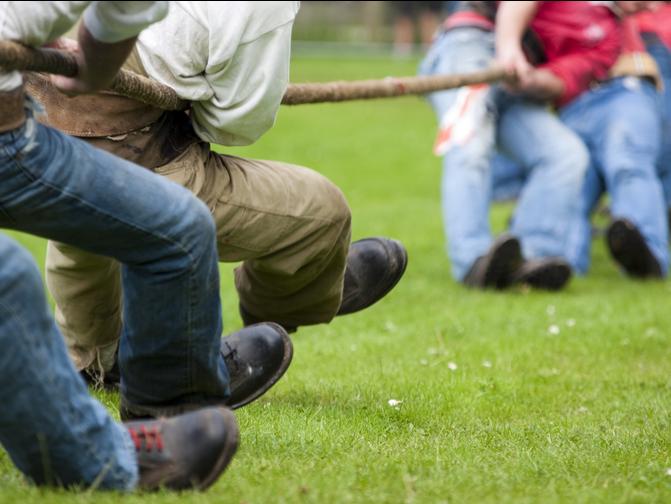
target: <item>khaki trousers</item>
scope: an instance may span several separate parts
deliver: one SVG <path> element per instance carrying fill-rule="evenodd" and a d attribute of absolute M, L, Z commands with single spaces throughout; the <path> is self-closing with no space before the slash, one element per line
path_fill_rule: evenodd
<path fill-rule="evenodd" d="M 288 327 L 328 322 L 333 318 L 341 303 L 346 258 L 350 242 L 350 210 L 340 190 L 320 174 L 302 167 L 271 161 L 250 160 L 211 152 L 207 144 L 198 143 L 192 145 L 175 160 L 154 171 L 188 188 L 208 205 L 216 222 L 219 259 L 225 262 L 244 261 L 235 271 L 235 283 L 241 306 L 251 317 L 260 321 L 275 321 Z M 56 302 L 56 320 L 66 340 L 73 360 L 79 370 L 94 365 L 103 371 L 111 369 L 122 325 L 120 265 L 112 259 L 94 255 L 61 243 L 49 242 L 47 257 L 47 285 Z"/>

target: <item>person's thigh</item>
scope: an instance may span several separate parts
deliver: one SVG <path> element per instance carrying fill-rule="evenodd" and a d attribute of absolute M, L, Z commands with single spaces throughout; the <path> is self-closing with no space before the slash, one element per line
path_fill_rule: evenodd
<path fill-rule="evenodd" d="M 4 183 L 0 188 L 0 198 L 3 210 L 0 214 L 0 225 L 76 245 L 96 253 L 111 256 L 127 264 L 142 263 L 155 249 L 169 244 L 179 249 L 192 250 L 199 240 L 193 240 L 200 227 L 199 218 L 207 225 L 206 209 L 183 188 L 167 181 L 137 166 L 30 120 L 18 135 L 24 135 L 25 139 L 18 139 L 13 146 L 5 146 L 4 152 L 11 160 L 11 166 L 6 164 L 2 169 Z"/>
<path fill-rule="evenodd" d="M 329 242 L 322 247 L 311 239 L 318 235 L 331 235 L 338 236 L 343 229 L 349 232 L 351 214 L 345 198 L 339 188 L 319 173 L 306 168 L 274 161 L 253 160 L 231 156 L 212 154 L 209 162 L 210 168 L 223 175 L 216 183 L 219 187 L 218 198 L 213 210 L 217 231 L 217 240 L 220 259 L 224 261 L 235 261 L 259 258 L 287 248 L 301 242 L 305 244 L 300 255 L 295 257 L 296 268 L 307 258 L 323 255 L 325 246 L 328 250 L 333 244 Z"/>
<path fill-rule="evenodd" d="M 614 88 L 608 99 L 601 104 L 601 128 L 600 163 L 608 180 L 622 170 L 633 170 L 644 172 L 651 178 L 655 178 L 655 170 L 659 157 L 662 138 L 662 118 L 659 98 L 650 84 L 634 79 L 630 81 L 624 80 Z"/>

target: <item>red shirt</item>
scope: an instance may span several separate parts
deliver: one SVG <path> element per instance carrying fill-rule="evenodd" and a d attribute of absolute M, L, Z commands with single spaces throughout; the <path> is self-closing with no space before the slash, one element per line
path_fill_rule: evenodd
<path fill-rule="evenodd" d="M 565 92 L 557 101 L 558 106 L 565 105 L 586 90 L 593 81 L 607 78 L 609 70 L 618 58 L 622 45 L 622 33 L 619 21 L 615 15 L 608 7 L 585 1 L 541 1 L 530 27 L 541 47 L 545 62 L 538 67 L 548 69 L 564 82 Z M 493 24 L 487 17 L 480 14 L 474 9 L 468 12 L 468 2 L 464 2 L 466 11 L 453 14 L 445 23 L 447 29 L 459 26 L 475 26 L 485 29 L 493 29 Z M 666 25 L 671 27 L 671 21 Z"/>
<path fill-rule="evenodd" d="M 663 43 L 671 50 L 671 5 L 665 3 L 660 5 L 657 9 L 651 12 L 643 12 L 634 16 L 641 33 L 655 33 Z"/>
<path fill-rule="evenodd" d="M 540 3 L 537 13 L 531 24 L 531 29 L 537 35 L 548 61 L 538 67 L 548 69 L 563 81 L 566 91 L 557 101 L 558 106 L 565 105 L 589 88 L 591 82 L 606 78 L 609 70 L 619 56 L 622 45 L 622 35 L 618 19 L 608 7 L 593 4 L 586 1 L 545 1 Z"/>

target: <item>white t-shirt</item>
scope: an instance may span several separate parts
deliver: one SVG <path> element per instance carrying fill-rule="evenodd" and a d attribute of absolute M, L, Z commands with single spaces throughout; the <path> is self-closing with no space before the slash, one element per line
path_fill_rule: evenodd
<path fill-rule="evenodd" d="M 137 45 L 140 58 L 146 72 L 152 79 L 172 87 L 180 97 L 192 102 L 191 112 L 196 133 L 205 141 L 226 145 L 244 145 L 252 143 L 273 125 L 283 95 L 288 84 L 292 25 L 299 8 L 299 2 L 175 1 L 170 3 L 170 12 L 164 20 L 149 27 L 140 34 Z"/>
<path fill-rule="evenodd" d="M 84 12 L 84 22 L 91 35 L 99 41 L 111 43 L 133 37 L 150 24 L 160 20 L 167 14 L 168 1 L 55 1 L 40 2 L 18 1 L 0 1 L 0 39 L 17 41 L 33 47 L 40 46 L 55 39 L 67 31 L 79 18 Z M 20 86 L 22 82 L 20 72 L 0 72 L 0 91 L 10 91 Z"/>

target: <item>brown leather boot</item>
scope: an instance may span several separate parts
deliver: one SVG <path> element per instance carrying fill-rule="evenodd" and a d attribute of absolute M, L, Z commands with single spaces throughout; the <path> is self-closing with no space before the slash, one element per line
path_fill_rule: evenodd
<path fill-rule="evenodd" d="M 293 354 L 293 346 L 287 333 L 280 325 L 272 323 L 262 323 L 246 327 L 229 335 L 221 340 L 221 353 L 229 373 L 230 396 L 220 404 L 235 409 L 246 405 L 260 397 L 272 387 L 283 375 L 290 365 Z M 123 421 L 140 418 L 157 418 L 163 416 L 172 416 L 213 404 L 185 403 L 144 405 L 131 403 L 121 394 L 120 414 Z"/>
<path fill-rule="evenodd" d="M 138 488 L 146 490 L 157 490 L 161 488 L 176 490 L 194 489 L 203 490 L 212 485 L 229 464 L 238 447 L 239 433 L 236 421 L 232 411 L 219 407 L 203 409 L 169 419 L 163 418 L 157 420 L 133 421 L 125 424 L 135 447 L 139 471 Z"/>
<path fill-rule="evenodd" d="M 406 249 L 399 241 L 380 237 L 373 237 L 356 241 L 351 244 L 347 258 L 347 264 L 345 272 L 342 303 L 336 315 L 343 315 L 353 313 L 364 309 L 372 305 L 389 293 L 400 280 L 406 269 L 408 258 Z"/>

